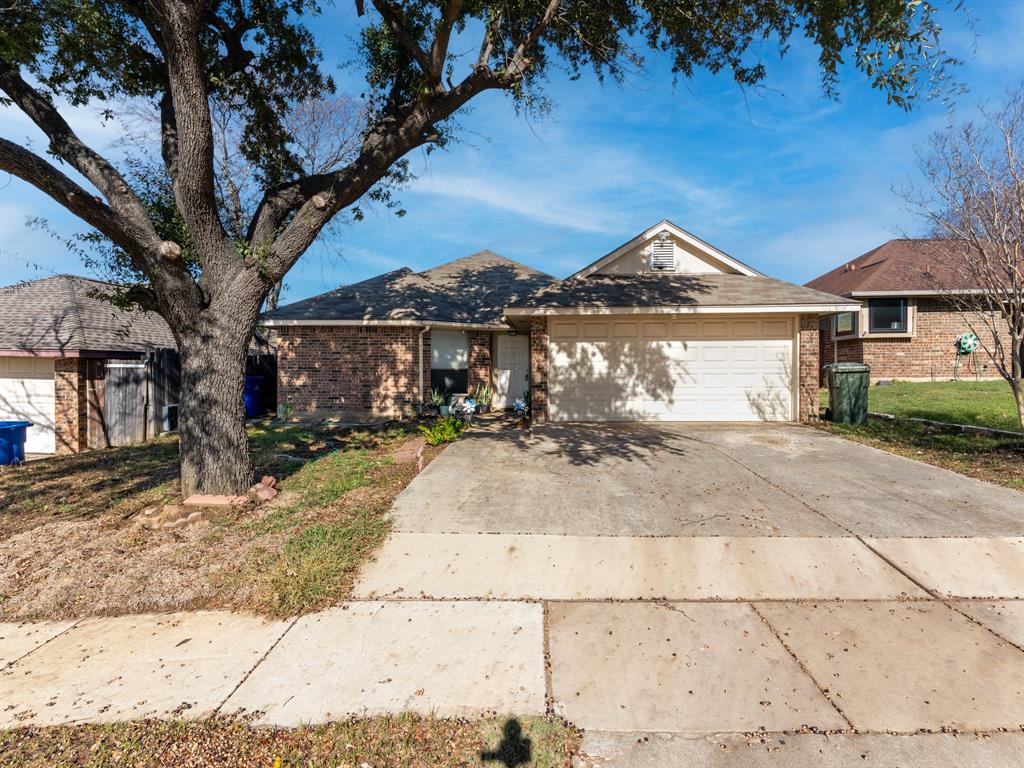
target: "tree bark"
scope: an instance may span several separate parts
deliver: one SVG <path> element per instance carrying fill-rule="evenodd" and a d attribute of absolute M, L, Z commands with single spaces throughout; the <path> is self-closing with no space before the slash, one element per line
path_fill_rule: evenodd
<path fill-rule="evenodd" d="M 183 497 L 195 493 L 232 495 L 242 493 L 253 483 L 253 471 L 248 448 L 243 401 L 244 378 L 248 348 L 255 323 L 240 322 L 237 315 L 208 307 L 201 315 L 195 326 L 177 333 L 181 363 L 179 422 L 179 438 L 181 469 L 181 488 Z M 256 315 L 246 307 L 242 313 Z"/>

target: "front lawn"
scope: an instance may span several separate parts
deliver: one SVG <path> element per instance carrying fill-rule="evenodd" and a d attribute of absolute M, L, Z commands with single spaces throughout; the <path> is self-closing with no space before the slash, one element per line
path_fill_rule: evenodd
<path fill-rule="evenodd" d="M 890 421 L 870 420 L 862 426 L 847 426 L 824 421 L 819 423 L 820 427 L 835 434 L 897 454 L 945 468 L 969 476 L 1024 491 L 1024 438 L 998 438 L 945 431 L 931 428 L 922 424 L 901 420 Z"/>
<path fill-rule="evenodd" d="M 1002 430 L 1021 431 L 1012 394 L 1006 382 L 1001 380 L 977 382 L 964 381 L 926 382 L 899 382 L 883 386 L 874 385 L 869 388 L 869 410 L 904 417 L 921 418 L 952 423 L 979 426 Z M 822 405 L 827 406 L 827 389 L 822 391 Z"/>
<path fill-rule="evenodd" d="M 151 530 L 134 525 L 133 516 L 146 507 L 177 496 L 177 443 L 171 438 L 134 446 L 47 459 L 18 467 L 0 467 L 0 620 L 72 617 L 202 608 L 246 609 L 273 615 L 309 612 L 346 598 L 356 571 L 388 534 L 387 513 L 392 500 L 415 475 L 416 463 L 395 464 L 391 454 L 408 436 L 404 429 L 366 430 L 269 422 L 250 428 L 250 445 L 257 473 L 277 476 L 281 493 L 274 501 L 252 509 L 237 510 L 175 530 Z"/>
<path fill-rule="evenodd" d="M 101 725 L 84 725 L 0 731 L 0 763 L 11 768 L 106 768 L 111 766 L 197 768 L 248 766 L 264 768 L 290 768 L 322 766 L 401 766 L 411 768 L 433 768 L 437 766 L 519 766 L 523 768 L 568 767 L 579 746 L 580 732 L 558 719 L 537 717 L 458 720 L 401 715 L 353 719 L 337 723 L 292 729 L 250 728 L 243 722 L 220 719 L 185 722 L 146 721 Z"/>

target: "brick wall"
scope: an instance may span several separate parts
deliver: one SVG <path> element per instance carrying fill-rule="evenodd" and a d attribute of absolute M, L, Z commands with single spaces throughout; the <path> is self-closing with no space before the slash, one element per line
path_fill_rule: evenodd
<path fill-rule="evenodd" d="M 358 414 L 399 415 L 423 399 L 419 391 L 418 350 L 420 329 L 415 327 L 389 326 L 298 326 L 279 329 L 275 335 L 278 351 L 278 402 L 290 402 L 296 411 L 326 411 Z M 423 336 L 423 373 L 424 389 L 429 394 L 430 378 L 430 335 L 428 331 Z"/>
<path fill-rule="evenodd" d="M 547 421 L 548 407 L 548 353 L 549 341 L 547 317 L 535 317 L 531 319 L 530 340 L 530 381 L 531 403 L 531 417 L 534 423 L 542 423 Z"/>
<path fill-rule="evenodd" d="M 57 358 L 55 362 L 55 423 L 56 453 L 61 454 L 77 453 L 88 449 L 88 428 L 86 360 L 82 358 Z"/>
<path fill-rule="evenodd" d="M 822 367 L 835 361 L 835 349 L 832 336 L 833 320 L 831 315 L 824 315 L 819 317 L 819 378 L 820 384 L 824 386 L 827 378 Z"/>
<path fill-rule="evenodd" d="M 943 380 L 952 378 L 955 361 L 954 340 L 959 334 L 969 330 L 968 324 L 958 311 L 943 298 L 919 298 L 916 302 L 913 335 L 907 338 L 874 338 L 870 337 L 838 341 L 836 345 L 838 362 L 862 362 L 871 366 L 871 380 L 896 379 Z M 992 377 L 998 375 L 983 350 L 979 350 L 978 360 L 983 376 Z M 983 334 L 979 325 L 979 338 Z M 960 362 L 966 364 L 966 359 Z"/>
<path fill-rule="evenodd" d="M 467 335 L 468 375 L 468 386 L 470 392 L 475 392 L 478 387 L 482 385 L 492 386 L 491 374 L 492 368 L 492 362 L 491 331 L 469 331 Z"/>
<path fill-rule="evenodd" d="M 798 388 L 799 420 L 803 422 L 818 421 L 820 406 L 819 394 L 820 378 L 819 315 L 800 315 L 799 339 Z"/>

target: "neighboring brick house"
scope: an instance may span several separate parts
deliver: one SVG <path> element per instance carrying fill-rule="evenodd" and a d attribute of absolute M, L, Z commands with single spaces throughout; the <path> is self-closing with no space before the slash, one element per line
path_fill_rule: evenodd
<path fill-rule="evenodd" d="M 278 350 L 279 397 L 301 411 L 396 414 L 409 411 L 428 396 L 431 388 L 470 392 L 483 383 L 494 385 L 496 407 L 507 407 L 530 391 L 534 420 L 589 421 L 659 420 L 686 421 L 815 420 L 818 416 L 818 316 L 856 308 L 857 302 L 766 277 L 668 221 L 662 221 L 563 281 L 486 251 L 418 273 L 404 268 L 280 308 L 264 316 Z"/>
<path fill-rule="evenodd" d="M 898 239 L 890 241 L 807 283 L 807 287 L 860 301 L 862 306 L 855 310 L 820 318 L 820 354 L 822 365 L 833 362 L 861 362 L 871 366 L 871 380 L 943 380 L 952 378 L 956 362 L 955 343 L 959 335 L 970 330 L 968 321 L 950 298 L 950 292 L 976 290 L 973 286 L 965 285 L 955 269 L 948 267 L 951 241 Z M 977 357 L 981 377 L 994 377 L 998 375 L 982 350 Z M 963 368 L 961 372 L 974 377 L 975 370 Z M 974 323 L 980 337 L 982 324 Z M 963 360 L 961 366 L 970 366 L 970 360 Z"/>
<path fill-rule="evenodd" d="M 113 284 L 70 275 L 60 275 L 0 288 L 0 420 L 28 420 L 34 425 L 28 430 L 26 449 L 27 453 L 73 453 L 106 444 L 110 419 L 120 415 L 107 413 L 103 387 L 110 367 L 134 366 L 150 350 L 176 347 L 174 338 L 164 320 L 154 313 L 121 311 L 99 296 L 112 290 Z"/>

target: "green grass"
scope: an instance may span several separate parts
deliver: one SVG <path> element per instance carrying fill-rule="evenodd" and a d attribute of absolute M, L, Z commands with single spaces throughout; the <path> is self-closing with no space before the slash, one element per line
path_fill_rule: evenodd
<path fill-rule="evenodd" d="M 1022 428 L 1017 418 L 1013 396 L 1007 383 L 1001 380 L 978 382 L 898 382 L 891 385 L 869 387 L 869 410 L 909 418 L 919 418 L 1021 432 Z M 827 405 L 827 390 L 822 390 L 822 406 Z"/>
<path fill-rule="evenodd" d="M 269 515 L 249 525 L 253 537 L 277 533 L 287 533 L 283 549 L 268 560 L 261 553 L 251 565 L 265 586 L 265 609 L 276 615 L 292 615 L 316 609 L 345 594 L 360 566 L 387 536 L 390 526 L 386 513 L 391 499 L 385 488 L 397 480 L 398 469 L 390 457 L 371 454 L 367 449 L 357 447 L 346 450 L 338 450 L 305 464 L 281 483 L 281 491 L 296 494 L 295 501 L 277 506 Z M 343 497 L 350 492 L 371 486 L 381 486 L 355 503 L 344 503 Z"/>
<path fill-rule="evenodd" d="M 121 765 L 136 768 L 162 768 L 169 765 L 184 768 L 223 768 L 239 766 L 294 768 L 320 768 L 368 765 L 413 768 L 516 765 L 525 768 L 552 768 L 569 766 L 580 745 L 580 732 L 560 719 L 539 717 L 494 717 L 478 720 L 437 718 L 408 715 L 352 718 L 341 722 L 297 728 L 251 728 L 244 721 L 221 718 L 193 721 L 136 721 L 123 723 L 0 730 L 0 763 L 9 768 L 110 768 Z"/>

